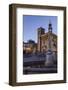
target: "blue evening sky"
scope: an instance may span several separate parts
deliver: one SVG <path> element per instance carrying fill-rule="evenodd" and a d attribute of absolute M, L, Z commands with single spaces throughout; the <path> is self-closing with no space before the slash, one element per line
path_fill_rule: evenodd
<path fill-rule="evenodd" d="M 23 32 L 24 38 L 24 42 L 26 42 L 31 39 L 35 41 L 36 43 L 37 41 L 37 28 L 41 27 L 45 28 L 45 32 L 48 32 L 48 25 L 50 21 L 52 24 L 52 28 L 53 28 L 52 32 L 56 34 L 57 34 L 57 16 L 38 16 L 32 15 L 34 16 L 30 15 L 24 15 L 23 18 L 23 22 L 24 28 Z"/>

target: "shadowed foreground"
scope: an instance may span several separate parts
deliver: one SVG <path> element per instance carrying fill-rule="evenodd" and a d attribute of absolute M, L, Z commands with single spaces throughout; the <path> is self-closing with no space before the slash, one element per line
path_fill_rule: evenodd
<path fill-rule="evenodd" d="M 33 55 L 30 54 L 28 55 L 24 55 L 23 62 L 23 67 L 24 65 L 23 70 L 23 74 L 35 74 L 48 73 L 57 73 L 57 62 L 54 61 L 56 60 L 52 60 L 53 62 L 53 64 L 45 65 L 46 61 L 46 55 L 42 54 L 31 54 Z"/>

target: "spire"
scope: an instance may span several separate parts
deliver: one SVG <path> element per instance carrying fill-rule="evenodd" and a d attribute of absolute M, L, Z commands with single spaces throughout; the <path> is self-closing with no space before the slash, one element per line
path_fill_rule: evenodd
<path fill-rule="evenodd" d="M 52 32 L 52 26 L 51 21 L 49 21 L 48 30 L 48 32 Z"/>

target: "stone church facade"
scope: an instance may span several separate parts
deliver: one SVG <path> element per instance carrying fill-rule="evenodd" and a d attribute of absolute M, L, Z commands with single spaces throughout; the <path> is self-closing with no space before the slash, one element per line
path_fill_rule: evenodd
<path fill-rule="evenodd" d="M 45 52 L 49 50 L 49 49 L 54 52 L 57 52 L 57 35 L 53 33 L 52 29 L 52 25 L 53 24 L 49 23 L 48 28 L 48 32 L 45 33 L 45 29 L 41 27 L 36 30 L 38 31 L 37 34 L 38 32 L 37 36 L 38 34 L 37 41 L 37 48 L 38 52 Z"/>

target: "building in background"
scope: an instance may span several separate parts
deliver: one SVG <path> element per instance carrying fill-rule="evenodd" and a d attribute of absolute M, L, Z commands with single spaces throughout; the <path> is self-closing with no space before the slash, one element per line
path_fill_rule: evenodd
<path fill-rule="evenodd" d="M 36 53 L 37 49 L 37 43 L 36 43 L 32 40 L 27 41 L 29 42 L 23 42 L 23 53 L 26 54 Z"/>

